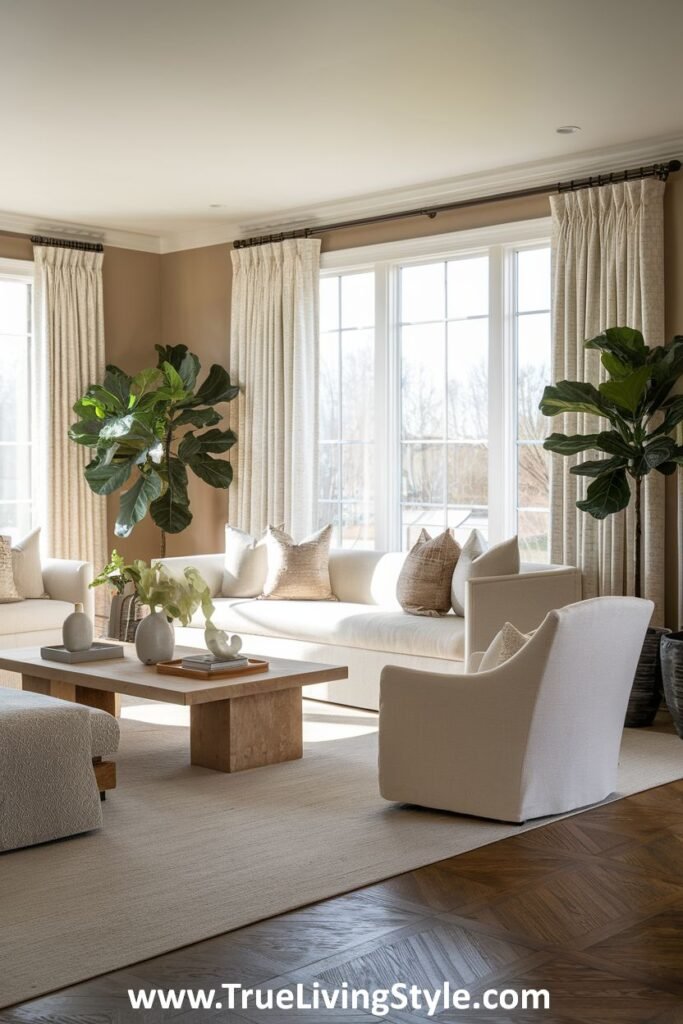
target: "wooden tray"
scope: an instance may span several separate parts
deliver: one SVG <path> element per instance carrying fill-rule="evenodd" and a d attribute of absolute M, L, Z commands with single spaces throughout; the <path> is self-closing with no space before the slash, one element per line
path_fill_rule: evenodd
<path fill-rule="evenodd" d="M 156 664 L 156 671 L 160 673 L 204 680 L 215 679 L 237 678 L 247 674 L 265 672 L 270 668 L 267 660 L 249 657 L 247 665 L 239 669 L 209 672 L 205 670 L 197 669 L 189 669 L 182 667 L 182 658 Z"/>

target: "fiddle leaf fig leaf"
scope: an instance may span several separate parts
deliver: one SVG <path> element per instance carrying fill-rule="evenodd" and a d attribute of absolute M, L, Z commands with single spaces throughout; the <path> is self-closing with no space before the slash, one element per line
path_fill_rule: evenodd
<path fill-rule="evenodd" d="M 189 525 L 193 517 L 189 506 L 187 470 L 179 458 L 172 457 L 169 461 L 167 471 L 166 489 L 150 506 L 150 514 L 158 527 L 168 533 L 180 533 Z"/>
<path fill-rule="evenodd" d="M 608 459 L 588 460 L 578 464 L 570 468 L 570 473 L 581 476 L 597 477 L 606 472 L 614 469 L 625 468 L 627 462 L 622 458 L 616 456 Z"/>
<path fill-rule="evenodd" d="M 597 477 L 588 487 L 585 500 L 577 501 L 577 507 L 599 520 L 604 519 L 626 507 L 630 500 L 630 489 L 624 468 L 606 472 Z"/>
<path fill-rule="evenodd" d="M 606 352 L 615 357 L 623 364 L 632 370 L 645 364 L 648 356 L 648 348 L 640 331 L 629 327 L 615 327 L 607 329 L 595 337 L 585 342 L 585 349 L 595 349 Z"/>
<path fill-rule="evenodd" d="M 99 495 L 109 495 L 124 485 L 130 476 L 133 464 L 131 460 L 109 463 L 98 460 L 93 461 L 85 468 L 84 475 L 92 491 Z"/>
<path fill-rule="evenodd" d="M 546 386 L 539 407 L 540 411 L 547 416 L 553 416 L 565 413 L 586 413 L 609 419 L 613 414 L 613 410 L 600 392 L 593 385 L 583 382 L 562 380 L 554 386 Z"/>
<path fill-rule="evenodd" d="M 615 405 L 632 414 L 636 413 L 640 404 L 644 397 L 652 372 L 650 367 L 646 365 L 640 367 L 626 377 L 616 380 L 607 381 L 599 385 L 599 390 L 602 395 Z"/>
<path fill-rule="evenodd" d="M 152 470 L 144 475 L 140 474 L 132 487 L 121 495 L 118 515 L 114 530 L 116 536 L 124 538 L 129 536 L 135 525 L 143 519 L 148 511 L 150 504 L 160 496 L 163 485 L 162 479 L 156 471 Z"/>
<path fill-rule="evenodd" d="M 543 443 L 543 447 L 547 450 L 566 456 L 571 456 L 598 447 L 598 434 L 574 435 L 567 435 L 559 433 L 553 433 L 546 438 Z"/>
<path fill-rule="evenodd" d="M 206 482 L 217 488 L 227 488 L 231 484 L 233 473 L 232 467 L 229 461 L 212 458 L 209 454 L 199 453 L 188 460 L 190 467 L 195 474 Z"/>

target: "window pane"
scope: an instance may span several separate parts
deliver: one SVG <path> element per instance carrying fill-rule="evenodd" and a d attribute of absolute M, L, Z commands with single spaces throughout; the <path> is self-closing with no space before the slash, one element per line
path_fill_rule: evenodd
<path fill-rule="evenodd" d="M 370 330 L 345 332 L 341 333 L 342 373 L 341 399 L 342 403 L 342 438 L 346 441 L 372 441 L 374 432 L 374 332 Z"/>
<path fill-rule="evenodd" d="M 484 444 L 448 444 L 447 449 L 447 463 L 448 481 L 447 500 L 449 506 L 469 508 L 475 506 L 486 509 L 488 502 L 488 447 Z"/>
<path fill-rule="evenodd" d="M 318 504 L 318 530 L 330 524 L 334 526 L 332 541 L 332 546 L 337 547 L 341 546 L 340 539 L 339 504 L 335 502 L 328 502 L 320 501 Z"/>
<path fill-rule="evenodd" d="M 25 500 L 30 499 L 31 494 L 30 487 L 30 447 L 23 445 L 0 445 L 0 501 L 21 499 Z"/>
<path fill-rule="evenodd" d="M 550 251 L 548 247 L 536 249 L 518 251 L 517 256 L 517 307 L 520 312 L 535 310 L 550 310 Z"/>
<path fill-rule="evenodd" d="M 14 541 L 21 539 L 32 529 L 31 504 L 27 502 L 19 504 L 0 504 L 0 534 L 8 536 Z"/>
<path fill-rule="evenodd" d="M 30 331 L 29 314 L 30 288 L 24 281 L 0 280 L 0 334 L 26 334 Z"/>
<path fill-rule="evenodd" d="M 339 276 L 333 276 L 331 277 L 322 277 L 320 281 L 320 329 L 322 332 L 334 330 L 339 327 Z"/>
<path fill-rule="evenodd" d="M 371 501 L 373 497 L 373 489 L 374 471 L 373 460 L 374 446 L 365 444 L 346 444 L 342 446 L 342 493 L 345 500 Z"/>
<path fill-rule="evenodd" d="M 455 440 L 466 439 L 485 439 L 488 435 L 488 319 L 461 321 L 448 324 L 448 437 Z"/>
<path fill-rule="evenodd" d="M 434 504 L 443 505 L 445 497 L 444 452 L 444 445 L 426 444 L 413 444 L 402 444 L 402 499 L 405 503 L 416 504 Z"/>
<path fill-rule="evenodd" d="M 319 497 L 321 501 L 332 501 L 339 499 L 339 468 L 340 446 L 336 444 L 320 443 L 319 448 Z"/>
<path fill-rule="evenodd" d="M 549 550 L 549 512 L 539 512 L 520 511 L 518 518 L 518 531 L 521 561 L 532 562 L 549 563 L 550 559 Z"/>
<path fill-rule="evenodd" d="M 345 502 L 341 508 L 341 546 L 347 548 L 373 549 L 375 545 L 375 534 L 374 513 L 371 505 L 367 503 Z"/>
<path fill-rule="evenodd" d="M 346 274 L 341 279 L 341 308 L 342 328 L 366 328 L 374 326 L 374 273 Z"/>
<path fill-rule="evenodd" d="M 488 539 L 489 532 L 488 511 L 486 507 L 476 507 L 469 508 L 448 506 L 447 511 L 447 526 L 453 530 L 454 538 L 462 545 L 468 538 L 472 530 L 477 529 Z"/>
<path fill-rule="evenodd" d="M 448 311 L 448 318 L 461 318 L 475 316 L 488 316 L 488 256 L 449 261 L 447 265 Z"/>
<path fill-rule="evenodd" d="M 550 383 L 550 314 L 540 314 L 526 314 L 518 317 L 518 435 L 520 439 L 532 439 L 545 438 L 550 431 L 550 421 L 540 413 L 538 406 L 545 386 Z"/>
<path fill-rule="evenodd" d="M 402 510 L 402 546 L 404 550 L 409 549 L 417 540 L 423 527 L 433 537 L 444 531 L 446 525 L 445 512 L 443 508 L 426 507 L 403 505 Z"/>
<path fill-rule="evenodd" d="M 444 438 L 445 327 L 441 324 L 402 328 L 401 348 L 402 358 L 402 392 L 401 397 L 403 438 L 410 439 Z"/>
<path fill-rule="evenodd" d="M 402 267 L 400 273 L 401 307 L 401 323 L 413 323 L 443 319 L 445 315 L 445 264 L 441 262 L 425 265 Z"/>
<path fill-rule="evenodd" d="M 549 504 L 550 454 L 539 444 L 520 444 L 518 448 L 518 508 L 547 508 Z"/>
<path fill-rule="evenodd" d="M 340 392 L 339 365 L 339 334 L 335 332 L 320 335 L 319 397 L 319 436 L 321 440 L 339 440 L 339 414 Z"/>
<path fill-rule="evenodd" d="M 2 368 L 0 375 L 0 441 L 17 441 L 26 443 L 30 438 L 30 403 L 28 341 L 26 336 L 0 336 L 0 364 Z"/>

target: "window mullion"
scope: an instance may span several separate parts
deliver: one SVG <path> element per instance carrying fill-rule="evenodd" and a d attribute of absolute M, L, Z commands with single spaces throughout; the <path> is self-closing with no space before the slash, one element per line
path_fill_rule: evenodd
<path fill-rule="evenodd" d="M 492 246 L 489 252 L 489 349 L 488 372 L 488 474 L 489 540 L 495 543 L 505 537 L 506 517 L 505 506 L 507 493 L 505 458 L 506 444 L 506 385 L 507 373 L 505 363 L 505 262 L 503 246 Z"/>

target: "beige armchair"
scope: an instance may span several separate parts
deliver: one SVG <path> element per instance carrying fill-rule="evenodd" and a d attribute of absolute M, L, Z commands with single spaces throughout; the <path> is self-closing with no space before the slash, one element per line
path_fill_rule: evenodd
<path fill-rule="evenodd" d="M 495 670 L 459 675 L 435 674 L 388 666 L 382 672 L 380 687 L 379 778 L 381 795 L 387 800 L 512 822 L 562 813 L 601 801 L 615 791 L 619 751 L 627 703 L 645 633 L 652 614 L 653 602 L 633 598 L 605 597 L 577 603 L 548 613 L 537 631 L 520 652 Z"/>

